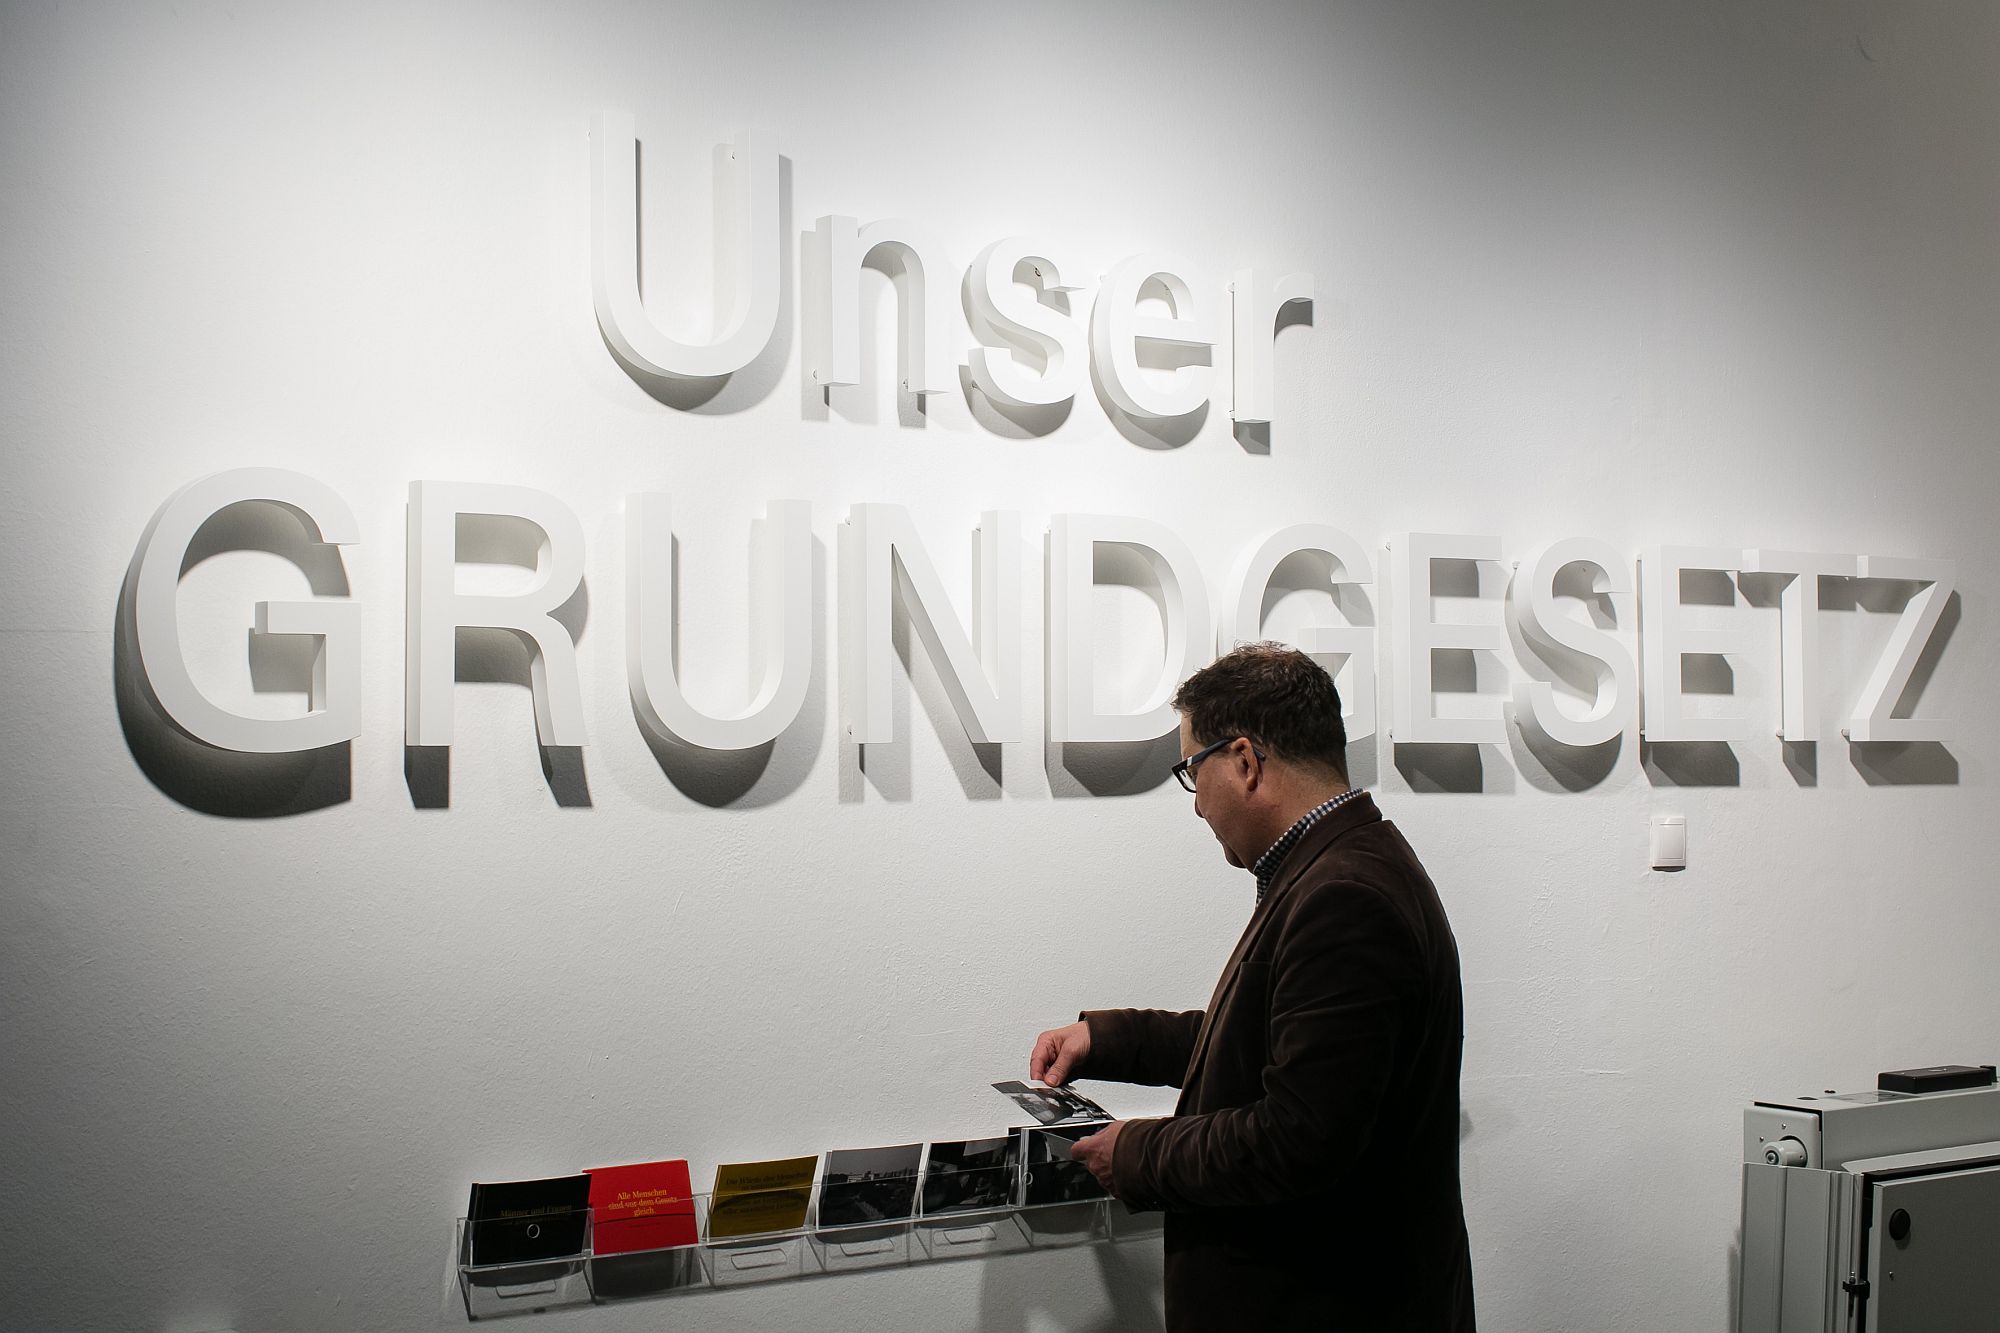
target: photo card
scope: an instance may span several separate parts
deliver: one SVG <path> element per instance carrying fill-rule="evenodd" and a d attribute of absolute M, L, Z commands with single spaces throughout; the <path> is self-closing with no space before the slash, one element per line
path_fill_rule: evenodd
<path fill-rule="evenodd" d="M 1110 1121 L 1114 1118 L 1108 1111 L 1070 1087 L 1054 1087 L 1017 1081 L 993 1083 L 995 1090 L 1010 1098 L 1023 1110 L 1044 1125 L 1054 1125 Z"/>
<path fill-rule="evenodd" d="M 932 1142 L 922 1185 L 923 1210 L 926 1216 L 1012 1206 L 1018 1199 L 1018 1136 L 1011 1133 L 1003 1136 L 966 1141 Z"/>
<path fill-rule="evenodd" d="M 1028 1205 L 1054 1204 L 1102 1198 L 1106 1192 L 1084 1163 L 1073 1160 L 1071 1150 L 1076 1142 L 1100 1131 L 1098 1123 L 1051 1127 L 1029 1127 L 1021 1131 L 1025 1141 L 1023 1153 L 1026 1166 L 1025 1201 Z"/>
<path fill-rule="evenodd" d="M 916 1143 L 888 1147 L 828 1151 L 822 1172 L 816 1225 L 825 1228 L 909 1219 L 914 1211 L 923 1144 Z"/>

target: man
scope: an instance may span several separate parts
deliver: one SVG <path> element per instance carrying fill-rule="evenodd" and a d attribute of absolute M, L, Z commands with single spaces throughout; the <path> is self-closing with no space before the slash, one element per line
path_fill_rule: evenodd
<path fill-rule="evenodd" d="M 1136 1209 L 1166 1209 L 1165 1314 L 1172 1333 L 1224 1330 L 1467 1333 L 1474 1328 L 1470 1262 L 1457 1172 L 1462 1003 L 1456 944 L 1435 889 L 1402 836 L 1347 779 L 1339 701 L 1331 677 L 1303 652 L 1269 643 L 1242 646 L 1187 679 L 1176 695 L 1182 759 L 1174 771 L 1233 865 L 1252 870 L 1258 902 L 1205 1011 L 1101 1010 L 1038 1037 L 1029 1076 L 1059 1086 L 1074 1075 L 1183 1088 L 1173 1118 L 1113 1122 L 1074 1150 L 1110 1192 Z"/>

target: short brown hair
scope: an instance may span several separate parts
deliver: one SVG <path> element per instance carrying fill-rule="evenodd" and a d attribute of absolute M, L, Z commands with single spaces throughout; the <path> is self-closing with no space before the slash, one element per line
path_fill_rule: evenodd
<path fill-rule="evenodd" d="M 1268 641 L 1241 645 L 1191 675 L 1176 691 L 1171 704 L 1188 722 L 1195 741 L 1206 745 L 1241 735 L 1281 760 L 1332 770 L 1346 779 L 1346 737 L 1338 693 L 1331 675 L 1306 653 L 1284 644 Z"/>

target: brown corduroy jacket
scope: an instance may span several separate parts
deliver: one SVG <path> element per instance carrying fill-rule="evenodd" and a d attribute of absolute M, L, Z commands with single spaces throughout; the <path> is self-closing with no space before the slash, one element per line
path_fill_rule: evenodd
<path fill-rule="evenodd" d="M 1128 1121 L 1113 1158 L 1114 1193 L 1135 1209 L 1166 1209 L 1166 1316 L 1171 1333 L 1329 1331 L 1469 1333 L 1474 1327 L 1470 1262 L 1458 1176 L 1462 999 L 1456 943 L 1434 887 L 1405 840 L 1365 794 L 1321 818 L 1291 850 L 1236 946 L 1205 1011 L 1104 1010 L 1086 1012 L 1092 1044 L 1081 1076 L 1183 1088 L 1173 1118 Z"/>

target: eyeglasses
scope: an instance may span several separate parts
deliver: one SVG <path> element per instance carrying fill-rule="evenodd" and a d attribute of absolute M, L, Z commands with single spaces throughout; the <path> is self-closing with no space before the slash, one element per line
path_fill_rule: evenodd
<path fill-rule="evenodd" d="M 1196 791 L 1194 768 L 1208 756 L 1232 745 L 1238 740 L 1248 739 L 1240 736 L 1225 739 L 1209 745 L 1174 764 L 1170 772 L 1185 790 L 1191 793 Z M 1260 762 L 1268 757 L 1252 743 L 1251 751 Z"/>

